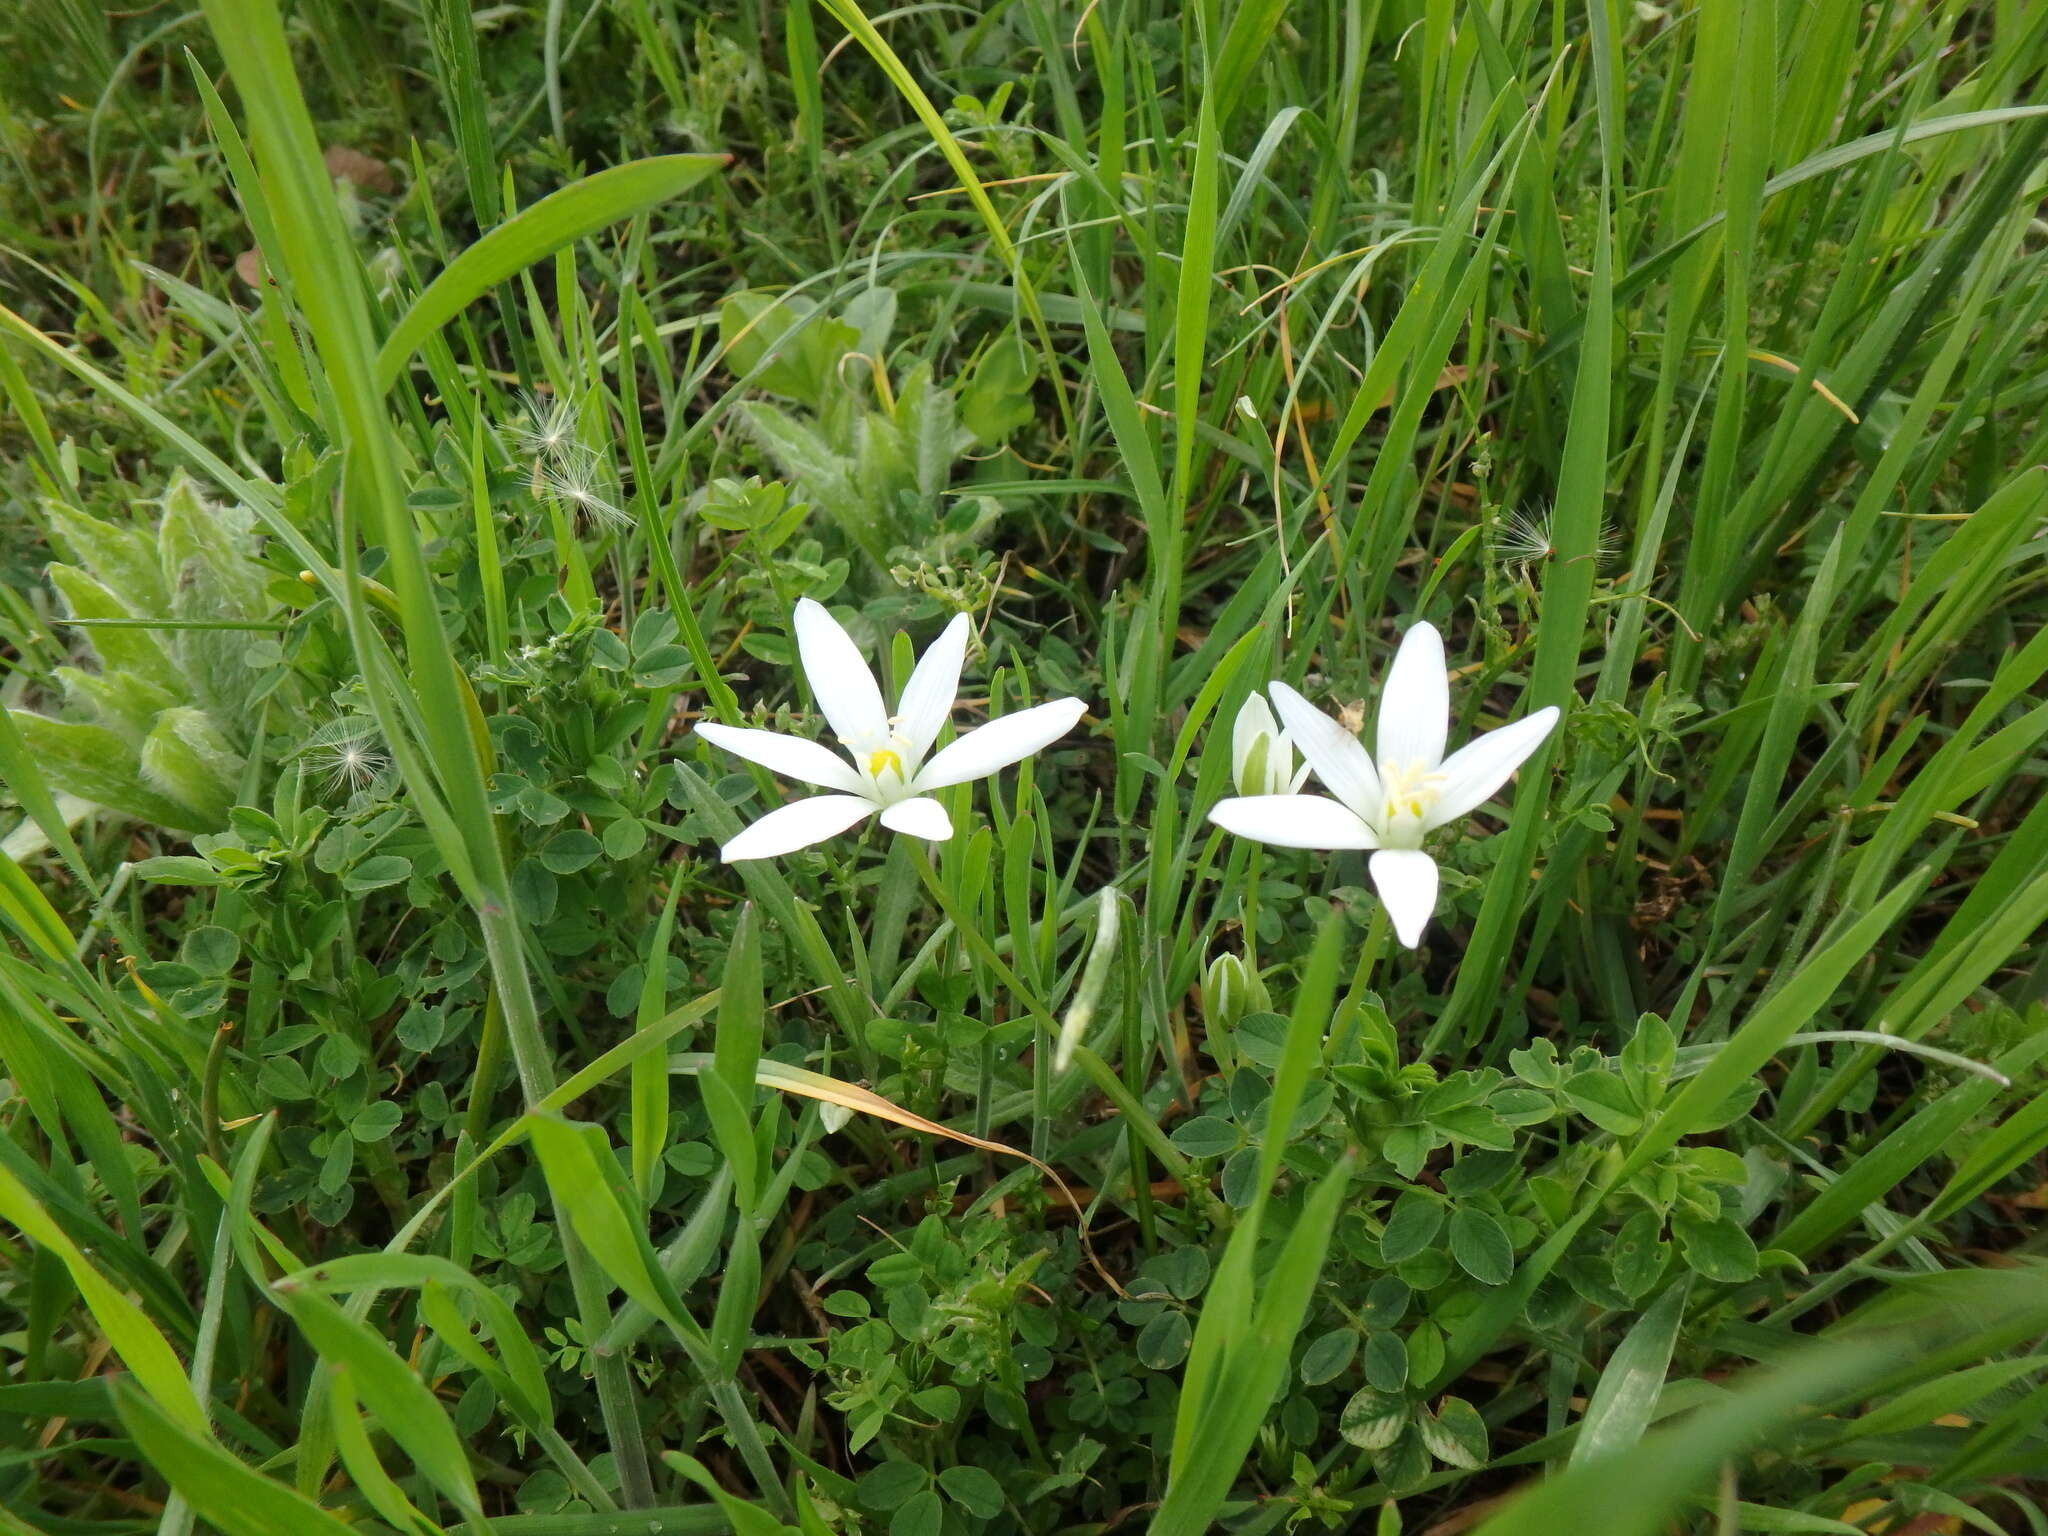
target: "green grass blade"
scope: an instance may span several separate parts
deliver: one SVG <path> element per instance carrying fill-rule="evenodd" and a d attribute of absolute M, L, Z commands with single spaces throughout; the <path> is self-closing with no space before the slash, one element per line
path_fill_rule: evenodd
<path fill-rule="evenodd" d="M 141 1453 L 162 1473 L 199 1516 L 228 1536 L 346 1536 L 352 1529 L 311 1500 L 256 1472 L 132 1385 L 118 1381 L 113 1390 L 122 1425 Z"/>
<path fill-rule="evenodd" d="M 729 163 L 724 155 L 677 154 L 636 161 L 587 176 L 521 210 L 458 254 L 401 315 L 376 355 L 373 372 L 382 392 L 394 384 L 421 346 L 462 310 L 502 282 L 578 240 L 685 192 Z"/>
<path fill-rule="evenodd" d="M 61 1261 L 111 1346 L 165 1422 L 193 1435 L 205 1435 L 206 1418 L 183 1366 L 163 1334 L 138 1305 L 106 1278 L 10 1170 L 0 1165 L 0 1213 L 26 1237 Z"/>
<path fill-rule="evenodd" d="M 1575 1466 L 1623 1453 L 1640 1441 L 1652 1421 L 1678 1339 L 1690 1290 L 1689 1279 L 1684 1278 L 1672 1284 L 1642 1313 L 1609 1359 L 1589 1400 L 1569 1462 Z"/>

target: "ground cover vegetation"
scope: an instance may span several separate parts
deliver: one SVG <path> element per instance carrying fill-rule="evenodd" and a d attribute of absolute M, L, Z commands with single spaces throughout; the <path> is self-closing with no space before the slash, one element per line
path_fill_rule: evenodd
<path fill-rule="evenodd" d="M 204 0 L 197 10 L 21 0 L 0 17 L 0 833 L 0 1526 L 41 1536 L 821 1532 L 2048 1532 L 2048 1297 L 2038 1214 L 2048 1203 L 2048 757 L 2044 7 L 2015 0 L 1329 0 L 708 4 L 693 0 Z"/>

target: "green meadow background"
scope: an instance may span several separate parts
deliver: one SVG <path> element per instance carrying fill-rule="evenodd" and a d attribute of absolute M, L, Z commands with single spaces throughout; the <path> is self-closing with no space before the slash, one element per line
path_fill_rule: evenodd
<path fill-rule="evenodd" d="M 0 1527 L 10 1536 L 623 1536 L 1197 1532 L 2048 1532 L 2047 953 L 2048 515 L 2048 7 L 2011 0 L 1089 0 L 795 0 L 205 0 L 197 9 L 15 0 L 0 46 Z M 1394 943 L 1359 856 L 1255 847 L 1211 827 L 1243 701 L 1278 678 L 1353 725 L 1371 719 L 1395 641 L 1422 618 L 1447 636 L 1455 742 L 1553 704 L 1564 723 L 1495 802 L 1432 842 L 1444 889 L 1420 949 Z M 1023 767 L 945 793 L 956 835 L 932 846 L 870 828 L 779 860 L 723 866 L 717 845 L 798 790 L 695 739 L 699 719 L 819 734 L 790 621 L 803 596 L 837 612 L 893 690 L 953 613 L 977 628 L 955 727 L 1071 693 L 1083 724 Z"/>

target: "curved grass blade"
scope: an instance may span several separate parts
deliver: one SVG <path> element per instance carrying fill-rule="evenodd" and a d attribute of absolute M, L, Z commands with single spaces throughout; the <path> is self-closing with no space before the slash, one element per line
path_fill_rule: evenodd
<path fill-rule="evenodd" d="M 198 1515 L 227 1536 L 353 1536 L 353 1529 L 298 1492 L 251 1469 L 212 1440 L 163 1410 L 149 1395 L 125 1379 L 117 1378 L 113 1385 L 114 1400 L 124 1429 L 144 1458 L 161 1472 Z"/>
<path fill-rule="evenodd" d="M 468 305 L 505 280 L 577 240 L 679 194 L 729 163 L 728 155 L 678 154 L 640 160 L 595 173 L 549 195 L 492 229 L 450 262 L 402 315 L 377 353 L 373 369 L 379 387 L 388 390 L 424 343 Z"/>
<path fill-rule="evenodd" d="M 184 1367 L 163 1334 L 136 1303 L 109 1282 L 9 1169 L 0 1166 L 0 1215 L 17 1227 L 25 1237 L 60 1259 L 114 1352 L 120 1357 L 165 1422 L 195 1435 L 203 1435 L 207 1420 Z"/>

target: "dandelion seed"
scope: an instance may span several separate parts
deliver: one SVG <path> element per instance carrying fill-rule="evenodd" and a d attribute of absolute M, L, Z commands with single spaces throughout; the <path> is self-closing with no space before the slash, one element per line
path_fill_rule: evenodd
<path fill-rule="evenodd" d="M 616 500 L 617 488 L 596 454 L 586 449 L 560 455 L 540 476 L 545 490 L 587 522 L 617 529 L 629 526 L 632 520 Z"/>
<path fill-rule="evenodd" d="M 1495 543 L 1496 554 L 1503 564 L 1515 568 L 1526 568 L 1551 558 L 1555 551 L 1550 528 L 1550 519 L 1546 516 L 1533 517 L 1517 512 L 1508 514 L 1497 533 Z"/>
<path fill-rule="evenodd" d="M 553 459 L 571 454 L 581 446 L 576 436 L 576 413 L 572 403 L 561 397 L 543 397 L 531 391 L 522 393 L 520 400 L 522 418 L 507 428 L 512 449 L 522 457 Z"/>
<path fill-rule="evenodd" d="M 330 793 L 359 794 L 373 786 L 390 766 L 390 756 L 379 746 L 373 723 L 359 717 L 343 716 L 317 729 L 301 753 L 308 767 L 323 780 Z"/>
<path fill-rule="evenodd" d="M 1508 513 L 1493 537 L 1496 556 L 1507 568 L 1521 571 L 1557 557 L 1559 552 L 1554 536 L 1555 508 L 1536 514 Z M 1596 529 L 1591 557 L 1596 565 L 1605 563 L 1614 551 L 1613 526 L 1603 518 Z"/>

